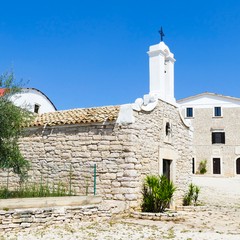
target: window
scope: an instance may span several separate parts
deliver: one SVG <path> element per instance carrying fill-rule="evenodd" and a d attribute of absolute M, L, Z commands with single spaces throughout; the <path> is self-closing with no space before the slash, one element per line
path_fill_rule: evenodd
<path fill-rule="evenodd" d="M 165 128 L 165 130 L 166 136 L 170 135 L 171 129 L 170 124 L 171 123 L 167 122 Z"/>
<path fill-rule="evenodd" d="M 192 158 L 192 172 L 194 175 L 195 171 L 195 160 L 196 159 Z"/>
<path fill-rule="evenodd" d="M 193 117 L 193 108 L 186 108 L 186 117 Z"/>
<path fill-rule="evenodd" d="M 214 116 L 217 117 L 221 117 L 222 115 L 221 111 L 221 107 L 214 107 Z"/>
<path fill-rule="evenodd" d="M 34 113 L 38 113 L 39 111 L 40 106 L 37 104 L 35 104 L 34 107 Z"/>
<path fill-rule="evenodd" d="M 219 144 L 217 143 L 225 144 L 225 132 L 212 132 L 212 144 Z"/>

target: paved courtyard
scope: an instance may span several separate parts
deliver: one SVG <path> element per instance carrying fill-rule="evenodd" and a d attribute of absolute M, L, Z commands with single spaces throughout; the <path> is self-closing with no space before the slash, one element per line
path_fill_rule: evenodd
<path fill-rule="evenodd" d="M 40 229 L 29 230 L 16 234 L 5 234 L 1 239 L 16 239 L 21 240 L 44 239 L 48 240 L 55 239 L 63 239 L 67 240 L 82 239 L 89 240 L 106 239 L 126 240 L 145 239 L 154 240 L 159 239 L 194 240 L 221 240 L 240 240 L 240 178 L 228 178 L 194 177 L 193 182 L 201 187 L 200 200 L 206 207 L 200 211 L 200 209 L 195 212 L 179 212 L 179 219 L 172 221 L 159 221 L 141 220 L 129 218 L 125 219 L 115 219 L 109 222 L 64 224 L 60 226 L 51 226 Z"/>

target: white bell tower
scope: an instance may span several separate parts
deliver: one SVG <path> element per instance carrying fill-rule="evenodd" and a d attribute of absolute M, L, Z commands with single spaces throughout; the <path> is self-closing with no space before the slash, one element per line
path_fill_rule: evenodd
<path fill-rule="evenodd" d="M 175 61 L 173 53 L 171 53 L 168 47 L 162 40 L 162 38 L 164 35 L 161 27 L 160 35 L 161 33 L 161 42 L 158 44 L 151 46 L 150 47 L 148 52 L 149 58 L 150 85 L 150 95 L 155 95 L 159 98 L 167 102 L 174 104 L 176 104 L 176 101 L 174 95 L 174 63 Z"/>

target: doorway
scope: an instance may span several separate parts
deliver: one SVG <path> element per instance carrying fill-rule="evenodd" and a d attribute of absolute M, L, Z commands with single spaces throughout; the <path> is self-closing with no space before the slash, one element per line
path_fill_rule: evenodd
<path fill-rule="evenodd" d="M 167 177 L 168 180 L 171 180 L 171 166 L 172 160 L 164 159 L 163 160 L 163 175 Z"/>
<path fill-rule="evenodd" d="M 240 159 L 239 157 L 236 161 L 236 174 L 240 174 Z"/>
<path fill-rule="evenodd" d="M 220 158 L 213 158 L 213 174 L 221 174 L 221 165 Z"/>

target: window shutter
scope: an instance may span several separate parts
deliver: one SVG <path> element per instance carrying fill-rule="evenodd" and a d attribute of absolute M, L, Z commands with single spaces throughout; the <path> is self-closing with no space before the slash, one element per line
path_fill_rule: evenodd
<path fill-rule="evenodd" d="M 222 142 L 220 142 L 225 144 L 225 133 L 223 132 L 221 133 L 222 137 Z"/>

